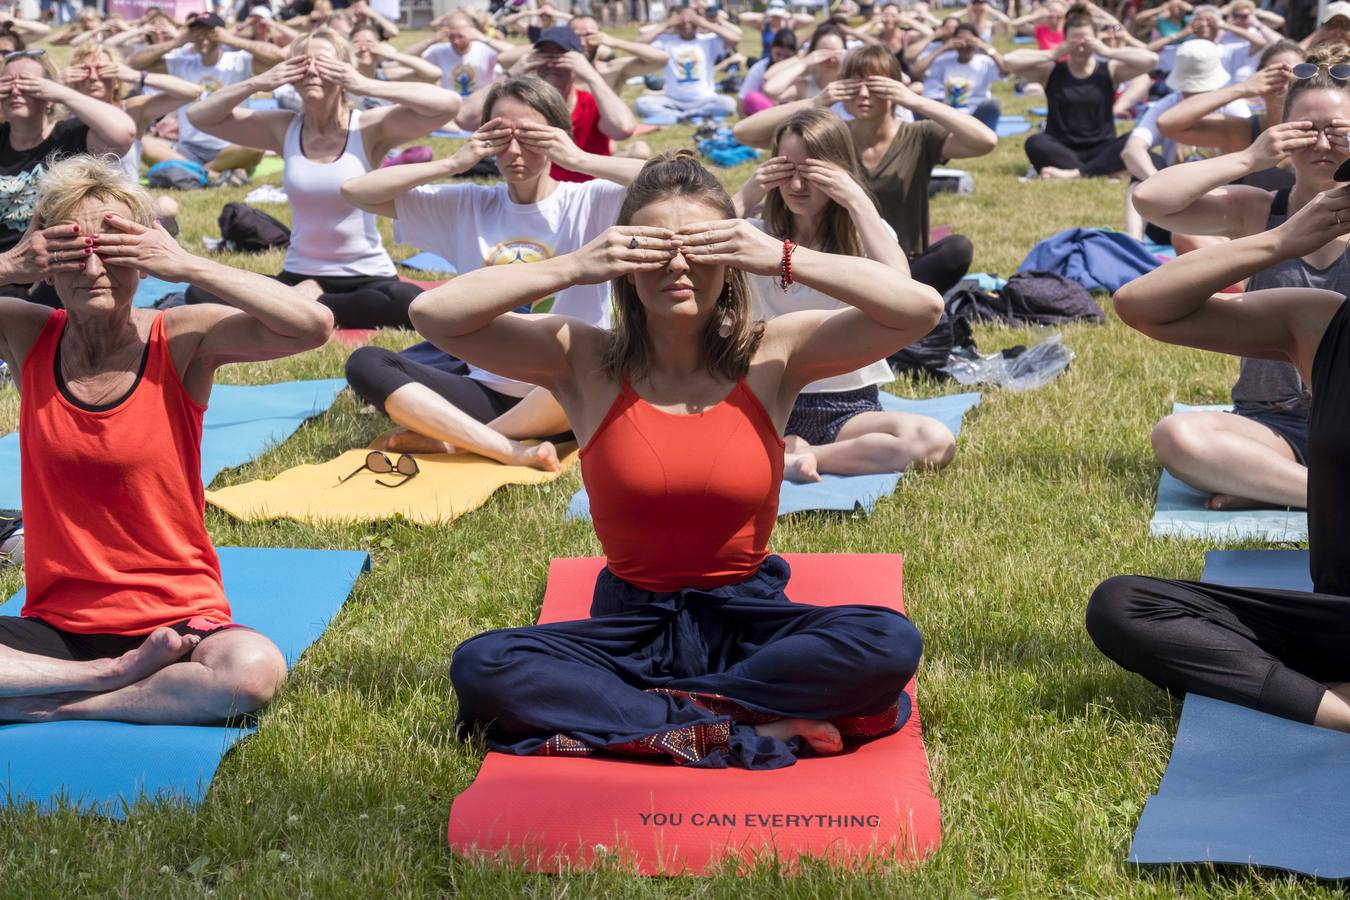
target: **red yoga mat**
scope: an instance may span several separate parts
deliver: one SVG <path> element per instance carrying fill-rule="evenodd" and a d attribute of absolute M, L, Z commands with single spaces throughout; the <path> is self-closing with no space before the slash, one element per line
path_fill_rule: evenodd
<path fill-rule="evenodd" d="M 521 757 L 489 752 L 475 782 L 452 803 L 448 832 L 449 847 L 464 855 L 499 853 L 531 870 L 549 872 L 618 858 L 643 875 L 707 874 L 730 859 L 742 866 L 773 856 L 790 866 L 800 856 L 829 859 L 846 865 L 859 864 L 867 855 L 914 863 L 935 852 L 941 840 L 939 807 L 930 785 L 917 703 L 910 718 L 897 734 L 871 741 L 838 756 L 800 760 L 790 768 L 768 771 L 688 769 L 665 763 L 608 758 Z M 786 555 L 793 571 L 787 593 L 797 602 L 825 605 L 864 603 L 902 610 L 902 558 L 898 555 Z M 601 557 L 554 559 L 539 623 L 587 618 L 595 577 L 603 565 Z M 913 681 L 906 690 L 915 700 Z"/>

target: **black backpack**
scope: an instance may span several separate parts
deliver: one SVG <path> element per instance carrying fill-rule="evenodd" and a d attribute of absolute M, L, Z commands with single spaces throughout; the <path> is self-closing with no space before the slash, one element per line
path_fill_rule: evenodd
<path fill-rule="evenodd" d="M 290 240 L 290 230 L 278 220 L 264 212 L 240 202 L 233 202 L 225 205 L 217 220 L 225 249 L 237 252 L 255 253 L 274 248 L 287 248 Z"/>
<path fill-rule="evenodd" d="M 1036 324 L 1055 325 L 1078 321 L 1086 321 L 1099 324 L 1106 320 L 1101 308 L 1081 284 L 1053 272 L 1029 271 L 1016 273 L 1001 290 L 1001 297 L 1007 302 L 1011 316 L 1014 320 Z"/>
<path fill-rule="evenodd" d="M 897 374 L 913 377 L 927 375 L 940 380 L 950 377 L 945 369 L 953 352 L 966 348 L 973 352 L 974 344 L 971 326 L 966 318 L 944 312 L 939 322 L 929 334 L 887 358 Z"/>

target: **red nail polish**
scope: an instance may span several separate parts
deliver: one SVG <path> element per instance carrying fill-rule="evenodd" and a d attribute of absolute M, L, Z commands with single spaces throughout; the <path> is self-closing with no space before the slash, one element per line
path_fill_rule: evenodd
<path fill-rule="evenodd" d="M 110 213 L 105 215 L 105 220 L 110 220 L 114 218 L 114 214 Z"/>
<path fill-rule="evenodd" d="M 80 226 L 76 225 L 73 226 L 73 231 L 76 235 L 80 233 Z"/>
<path fill-rule="evenodd" d="M 86 246 L 91 246 L 93 243 L 93 239 L 91 238 L 85 238 L 84 242 Z"/>
<path fill-rule="evenodd" d="M 79 265 L 79 269 L 83 270 L 86 268 L 86 264 L 82 261 Z"/>
<path fill-rule="evenodd" d="M 87 247 L 88 248 L 85 248 L 83 252 L 87 255 L 92 254 L 92 249 Z"/>

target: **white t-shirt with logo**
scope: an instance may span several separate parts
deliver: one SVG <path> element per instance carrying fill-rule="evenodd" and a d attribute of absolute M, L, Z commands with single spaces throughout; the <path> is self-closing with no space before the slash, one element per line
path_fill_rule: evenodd
<path fill-rule="evenodd" d="M 686 40 L 673 33 L 665 33 L 651 43 L 669 54 L 669 58 L 665 70 L 664 92 L 667 97 L 678 102 L 689 102 L 706 99 L 717 94 L 713 70 L 717 61 L 725 51 L 725 43 L 720 36 L 710 33 L 699 33 L 693 40 Z"/>
<path fill-rule="evenodd" d="M 163 58 L 168 74 L 201 86 L 203 97 L 222 87 L 245 81 L 253 76 L 253 55 L 246 50 L 222 50 L 218 63 L 206 66 L 199 53 L 188 45 L 169 52 Z M 228 141 L 206 133 L 192 125 L 187 116 L 187 105 L 178 109 L 179 140 L 195 145 L 219 149 L 229 145 Z"/>
<path fill-rule="evenodd" d="M 753 314 L 766 321 L 791 312 L 806 310 L 834 311 L 848 308 L 847 304 L 796 281 L 785 290 L 780 287 L 778 276 L 748 275 Z M 858 390 L 866 387 L 892 382 L 895 378 L 888 362 L 883 358 L 852 372 L 816 381 L 803 388 L 801 393 L 833 393 Z M 753 218 L 746 220 L 762 231 L 766 229 L 762 220 Z M 895 230 L 888 224 L 883 223 L 894 240 Z"/>
<path fill-rule="evenodd" d="M 962 63 L 954 51 L 942 55 L 929 66 L 924 77 L 924 95 L 953 107 L 970 110 L 990 99 L 990 88 L 1001 76 L 997 63 L 987 54 L 975 53 L 968 62 Z"/>
<path fill-rule="evenodd" d="M 416 188 L 395 200 L 398 240 L 443 256 L 461 273 L 487 266 L 535 262 L 575 251 L 615 223 L 627 188 L 597 179 L 585 182 L 561 182 L 550 195 L 534 205 L 511 202 L 506 182 L 490 185 L 468 184 L 429 185 Z M 575 285 L 557 293 L 551 312 L 570 316 L 600 328 L 609 328 L 612 314 L 609 282 L 595 285 Z M 533 386 L 471 367 L 470 375 L 501 393 L 524 397 Z"/>
<path fill-rule="evenodd" d="M 455 91 L 464 97 L 492 82 L 501 71 L 498 65 L 498 52 L 486 43 L 474 40 L 462 56 L 448 41 L 435 44 L 423 51 L 422 57 L 440 68 L 442 73 L 441 86 L 445 89 Z"/>

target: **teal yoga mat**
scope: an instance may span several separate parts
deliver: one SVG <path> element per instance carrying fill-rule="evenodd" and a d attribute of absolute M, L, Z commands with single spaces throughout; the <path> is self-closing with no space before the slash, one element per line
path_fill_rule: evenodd
<path fill-rule="evenodd" d="M 140 281 L 133 299 L 133 306 L 144 308 L 153 307 L 158 300 L 169 294 L 177 292 L 185 292 L 190 285 L 183 283 L 174 283 L 163 281 L 152 276 L 148 276 Z"/>
<path fill-rule="evenodd" d="M 897 472 L 862 476 L 846 476 L 825 475 L 821 482 L 810 484 L 783 483 L 780 490 L 779 516 L 810 510 L 852 511 L 859 508 L 869 515 L 880 498 L 893 494 L 901 477 Z M 965 414 L 980 403 L 981 396 L 978 392 L 965 393 L 924 400 L 902 398 L 882 391 L 880 397 L 882 407 L 889 411 L 914 413 L 929 416 L 943 422 L 954 434 L 959 435 Z M 584 488 L 571 499 L 566 515 L 568 519 L 590 519 L 589 499 Z"/>
<path fill-rule="evenodd" d="M 1307 514 L 1304 510 L 1272 509 L 1233 511 L 1207 510 L 1204 505 L 1210 495 L 1191 488 L 1164 471 L 1159 486 L 1156 508 L 1150 526 L 1151 533 L 1157 536 L 1172 536 L 1201 539 L 1226 540 L 1254 539 L 1275 542 L 1301 542 L 1307 540 Z M 1227 406 L 1193 406 L 1179 403 L 1174 405 L 1174 413 L 1228 410 Z"/>
<path fill-rule="evenodd" d="M 1002 116 L 999 121 L 995 130 L 998 137 L 1007 137 L 1023 134 L 1031 130 L 1032 124 L 1022 116 Z"/>
<path fill-rule="evenodd" d="M 98 721 L 0 725 L 0 789 L 7 804 L 34 802 L 47 811 L 63 800 L 92 813 L 121 818 L 138 798 L 178 799 L 193 803 L 201 801 L 223 755 L 254 728 L 238 727 L 137 725 Z M 354 551 L 226 547 L 219 550 L 225 589 L 236 621 L 254 628 L 275 641 L 291 665 L 316 641 L 348 597 L 358 576 L 370 567 L 367 553 Z M 17 615 L 24 601 L 22 592 L 0 607 L 0 615 Z"/>
<path fill-rule="evenodd" d="M 328 409 L 346 384 L 343 378 L 285 382 L 255 386 L 215 385 L 205 417 L 202 453 L 202 483 L 207 486 L 222 471 L 251 461 L 271 446 L 285 441 L 308 419 Z M 21 509 L 19 434 L 14 432 L 0 438 L 0 509 Z"/>
<path fill-rule="evenodd" d="M 1350 776 L 1350 735 L 1291 721 L 1210 698 L 1187 695 L 1170 760 L 1157 793 L 1146 802 L 1128 857 L 1135 864 L 1216 864 L 1247 865 L 1295 872 L 1325 879 L 1350 879 L 1350 799 L 1344 788 Z M 1209 552 L 1202 581 L 1309 591 L 1308 555 L 1301 551 Z"/>

